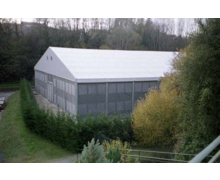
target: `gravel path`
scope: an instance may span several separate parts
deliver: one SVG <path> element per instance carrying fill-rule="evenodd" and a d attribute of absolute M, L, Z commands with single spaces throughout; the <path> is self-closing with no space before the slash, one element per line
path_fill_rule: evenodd
<path fill-rule="evenodd" d="M 45 110 L 49 109 L 55 114 L 57 114 L 58 111 L 58 107 L 52 103 L 42 96 L 40 94 L 36 93 L 35 96 L 35 97 L 40 109 L 45 109 Z M 60 109 L 59 110 L 61 112 L 64 110 Z"/>
<path fill-rule="evenodd" d="M 0 92 L 0 97 L 5 97 L 6 103 L 7 101 L 7 100 L 14 92 L 15 91 L 11 92 Z M 1 151 L 1 146 L 0 149 L 0 163 L 4 162 L 5 160 L 2 152 Z M 1 124 L 1 120 L 3 111 L 0 111 L 0 122 Z"/>

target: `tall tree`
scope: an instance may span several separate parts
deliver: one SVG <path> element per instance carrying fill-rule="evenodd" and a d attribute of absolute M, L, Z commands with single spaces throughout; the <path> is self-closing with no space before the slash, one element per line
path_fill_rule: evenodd
<path fill-rule="evenodd" d="M 187 49 L 185 56 L 183 56 L 182 66 L 180 66 L 180 84 L 183 91 L 181 100 L 182 104 L 180 118 L 181 126 L 183 127 L 178 146 L 178 150 L 181 152 L 193 153 L 197 153 L 203 149 L 219 135 L 220 131 L 220 80 L 220 50 L 219 52 L 220 44 L 220 19 L 207 19 L 204 23 L 202 20 L 198 20 L 199 30 L 190 37 L 190 43 Z"/>

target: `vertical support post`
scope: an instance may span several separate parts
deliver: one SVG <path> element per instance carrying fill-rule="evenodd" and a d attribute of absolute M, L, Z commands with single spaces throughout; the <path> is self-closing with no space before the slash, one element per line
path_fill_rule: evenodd
<path fill-rule="evenodd" d="M 57 104 L 57 78 L 58 77 L 54 76 L 54 88 L 55 92 L 54 90 L 55 98 L 54 96 L 55 101 L 54 99 L 55 104 Z"/>
<path fill-rule="evenodd" d="M 49 99 L 48 94 L 49 90 L 48 83 L 48 74 L 44 73 L 44 84 L 45 86 L 44 91 L 45 89 L 44 93 L 44 97 L 48 99 Z"/>
<path fill-rule="evenodd" d="M 74 105 L 73 100 L 73 91 L 72 86 L 73 88 L 73 82 L 71 81 L 69 85 L 70 87 L 70 93 L 69 91 L 71 98 L 71 109 L 70 112 L 72 116 L 73 113 L 73 103 Z"/>
<path fill-rule="evenodd" d="M 57 92 L 58 88 L 58 81 L 56 76 L 56 103 L 58 106 L 58 90 Z"/>
<path fill-rule="evenodd" d="M 52 83 L 52 102 L 54 105 L 54 77 L 55 76 L 51 75 L 52 81 L 51 79 Z"/>
<path fill-rule="evenodd" d="M 35 81 L 34 88 L 36 92 L 36 73 L 34 69 L 34 83 Z"/>
<path fill-rule="evenodd" d="M 132 93 L 132 111 L 134 107 L 134 95 L 135 85 L 133 80 Z"/>
<path fill-rule="evenodd" d="M 106 84 L 106 114 L 108 111 L 108 81 Z"/>
<path fill-rule="evenodd" d="M 43 74 L 43 82 L 44 86 L 43 89 L 44 87 L 43 95 L 46 99 L 46 89 L 47 87 L 48 89 L 46 80 L 45 76 L 46 78 L 45 73 L 41 73 Z"/>
<path fill-rule="evenodd" d="M 76 109 L 76 116 L 78 113 L 78 99 L 79 93 L 78 88 L 78 84 L 75 80 L 75 91 L 76 105 L 75 103 Z"/>
<path fill-rule="evenodd" d="M 64 106 L 64 111 L 67 112 L 67 104 L 66 91 L 67 91 L 66 88 L 66 79 L 64 79 L 64 97 L 65 101 L 64 104 L 65 108 Z"/>

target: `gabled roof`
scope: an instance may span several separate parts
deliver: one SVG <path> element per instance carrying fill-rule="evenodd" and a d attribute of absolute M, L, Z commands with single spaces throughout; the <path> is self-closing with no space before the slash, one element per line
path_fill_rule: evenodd
<path fill-rule="evenodd" d="M 171 65 L 171 61 L 174 57 L 174 52 L 147 51 L 136 51 L 114 50 L 103 50 L 85 49 L 63 48 L 53 47 L 49 47 L 45 54 L 46 55 L 48 50 L 51 50 L 61 63 L 68 69 L 68 73 L 72 74 L 72 80 L 79 82 L 107 82 L 130 81 L 138 81 L 157 80 L 164 75 L 164 73 L 170 70 Z M 34 68 L 39 70 L 43 67 L 37 64 Z M 59 73 L 59 76 L 66 78 L 64 73 L 63 75 Z M 55 75 L 59 72 L 54 72 L 51 74 Z M 50 69 L 54 67 L 52 63 Z M 68 75 L 68 80 L 70 77 Z"/>

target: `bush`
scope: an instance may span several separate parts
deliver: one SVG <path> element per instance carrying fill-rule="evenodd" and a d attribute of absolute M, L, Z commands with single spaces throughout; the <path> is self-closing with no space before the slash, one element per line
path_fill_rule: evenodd
<path fill-rule="evenodd" d="M 122 156 L 121 152 L 119 148 L 119 145 L 118 145 L 114 148 L 110 147 L 108 150 L 107 154 L 106 152 L 106 158 L 112 163 L 122 163 Z"/>
<path fill-rule="evenodd" d="M 20 84 L 21 105 L 22 109 L 22 113 L 26 126 L 32 131 L 70 150 L 74 151 L 78 151 L 82 149 L 84 144 L 85 144 L 91 139 L 96 137 L 97 139 L 102 138 L 102 140 L 110 140 L 115 139 L 118 137 L 125 141 L 133 142 L 133 132 L 131 126 L 131 118 L 127 117 L 123 119 L 119 116 L 109 117 L 108 115 L 104 114 L 93 116 L 89 114 L 84 118 L 77 116 L 71 116 L 67 114 L 59 112 L 55 116 L 52 112 L 39 109 L 34 96 L 31 89 L 30 83 L 26 80 L 22 80 Z"/>
<path fill-rule="evenodd" d="M 137 162 L 129 157 L 129 151 L 127 148 L 130 146 L 126 143 L 124 144 L 118 139 L 110 142 L 104 141 L 102 145 L 101 146 L 98 140 L 97 140 L 95 144 L 95 140 L 94 138 L 90 141 L 92 142 L 88 142 L 88 146 L 85 146 L 84 144 L 84 148 L 82 152 L 82 155 L 79 161 L 81 163 L 116 163 L 133 162 Z"/>
<path fill-rule="evenodd" d="M 110 142 L 106 141 L 104 141 L 102 145 L 103 145 L 104 150 L 106 158 L 111 162 L 116 163 L 125 163 L 134 162 L 134 161 L 129 155 L 130 151 L 129 150 L 130 146 L 127 142 L 123 143 L 118 137 L 117 139 Z"/>
<path fill-rule="evenodd" d="M 178 125 L 178 111 L 179 113 L 177 97 L 178 92 L 174 85 L 175 79 L 173 73 L 169 73 L 161 81 L 160 91 L 152 89 L 146 94 L 144 99 L 138 101 L 137 106 L 133 112 L 133 129 L 136 139 L 141 145 L 150 147 L 151 146 L 165 146 L 172 145 L 175 143 L 177 136 L 176 136 Z"/>
<path fill-rule="evenodd" d="M 79 161 L 81 163 L 105 163 L 109 162 L 104 155 L 104 151 L 102 145 L 97 141 L 95 144 L 95 140 L 94 138 L 90 141 L 92 142 L 88 142 L 88 146 L 85 146 L 84 144 L 84 148 L 82 152 L 82 155 Z"/>

